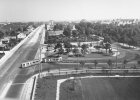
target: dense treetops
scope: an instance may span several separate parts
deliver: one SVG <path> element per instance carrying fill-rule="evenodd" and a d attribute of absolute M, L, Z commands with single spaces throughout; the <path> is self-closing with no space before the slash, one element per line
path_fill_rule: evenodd
<path fill-rule="evenodd" d="M 104 37 L 104 42 L 117 42 L 126 43 L 130 45 L 140 45 L 140 38 L 137 37 L 140 37 L 140 26 L 139 24 L 135 24 L 127 25 L 129 24 L 124 25 L 120 25 L 120 26 L 113 24 L 107 24 L 95 23 L 85 22 L 81 22 L 77 24 L 75 24 L 75 26 L 77 30 L 71 31 L 70 32 L 69 27 L 66 27 L 64 30 L 64 35 L 68 37 L 71 36 L 75 37 L 78 36 L 78 37 L 82 36 L 87 38 L 87 41 L 90 36 L 94 34 L 100 36 Z"/>
<path fill-rule="evenodd" d="M 55 25 L 54 30 L 58 30 L 63 29 L 63 35 L 54 37 L 49 37 L 49 39 L 50 43 L 63 42 L 72 42 L 76 41 L 80 42 L 87 41 L 91 41 L 93 40 L 92 35 L 94 35 L 94 34 L 98 36 L 104 37 L 104 42 L 109 42 L 109 43 L 113 42 L 117 42 L 126 43 L 129 45 L 135 45 L 133 46 L 139 45 L 140 47 L 140 24 L 128 24 L 122 25 L 110 24 L 94 23 L 87 22 L 83 21 L 79 22 L 81 23 L 74 23 L 66 25 L 59 24 L 61 23 Z M 72 26 L 75 25 L 76 30 L 72 30 Z"/>
<path fill-rule="evenodd" d="M 27 23 L 22 23 L 18 22 L 16 23 L 12 23 L 5 25 L 1 26 L 0 29 L 0 38 L 3 38 L 5 36 L 16 36 L 18 33 L 19 32 L 27 31 L 27 28 L 31 25 L 35 28 L 39 25 L 41 24 L 31 22 Z"/>

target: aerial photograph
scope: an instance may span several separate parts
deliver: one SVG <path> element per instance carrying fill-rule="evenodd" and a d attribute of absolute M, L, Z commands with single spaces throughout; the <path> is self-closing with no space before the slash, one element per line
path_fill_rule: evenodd
<path fill-rule="evenodd" d="M 0 100 L 140 100 L 140 0 L 0 0 Z"/>

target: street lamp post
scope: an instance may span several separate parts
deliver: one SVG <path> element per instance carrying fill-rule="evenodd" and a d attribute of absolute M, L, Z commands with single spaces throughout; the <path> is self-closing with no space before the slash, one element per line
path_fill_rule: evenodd
<path fill-rule="evenodd" d="M 117 62 L 118 58 L 117 57 L 118 52 L 118 48 L 117 46 L 116 57 L 116 69 L 117 67 Z"/>
<path fill-rule="evenodd" d="M 42 67 L 41 60 L 42 62 L 41 58 L 42 60 L 41 55 L 41 53 L 42 47 L 40 43 L 40 65 L 39 63 L 40 67 L 40 78 L 41 76 L 42 71 Z"/>

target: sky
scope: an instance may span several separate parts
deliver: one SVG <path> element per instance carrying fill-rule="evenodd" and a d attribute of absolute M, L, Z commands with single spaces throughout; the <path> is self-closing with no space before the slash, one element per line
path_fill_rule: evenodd
<path fill-rule="evenodd" d="M 108 19 L 127 18 L 140 18 L 140 0 L 0 0 L 0 22 L 7 21 L 45 21 L 54 20 L 58 21 L 69 20 L 78 20 L 85 19 L 89 20 L 104 19 Z"/>

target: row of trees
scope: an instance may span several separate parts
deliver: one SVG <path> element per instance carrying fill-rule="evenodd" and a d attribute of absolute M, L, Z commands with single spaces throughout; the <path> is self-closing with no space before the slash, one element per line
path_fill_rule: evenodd
<path fill-rule="evenodd" d="M 110 70 L 110 74 L 113 66 L 113 64 L 112 60 L 109 59 L 107 62 L 108 67 Z M 125 69 L 127 65 L 128 62 L 125 58 L 122 63 L 123 65 L 123 69 Z M 96 69 L 98 64 L 99 64 L 97 60 L 95 60 L 93 61 L 94 65 L 95 70 Z M 84 69 L 85 61 L 79 61 L 80 65 L 81 65 L 82 69 Z M 49 67 L 47 67 L 47 70 L 49 74 L 51 68 Z M 79 66 L 73 68 L 77 71 L 79 68 Z M 104 73 L 104 71 L 107 71 L 104 69 L 108 69 L 106 67 L 102 67 Z M 61 68 L 59 67 L 58 66 L 59 71 L 59 75 L 60 73 Z M 138 61 L 137 64 L 140 65 L 140 61 Z M 133 68 L 136 69 L 136 65 L 135 64 Z"/>
<path fill-rule="evenodd" d="M 68 53 L 72 50 L 72 46 L 73 48 L 74 46 L 69 43 L 71 42 L 64 42 L 64 48 L 65 48 L 67 53 Z M 59 54 L 63 54 L 64 52 L 63 47 L 62 49 L 62 44 L 61 43 L 57 43 L 54 48 L 55 50 L 58 49 L 59 50 Z M 86 50 L 87 52 L 88 45 L 86 44 L 84 44 L 80 46 L 80 44 L 77 46 L 82 48 L 81 53 L 84 54 L 85 54 Z M 75 45 L 75 48 L 73 50 L 74 55 L 75 54 L 79 52 L 79 51 Z"/>
<path fill-rule="evenodd" d="M 109 42 L 109 43 L 113 42 L 117 42 L 126 43 L 130 45 L 134 45 L 135 46 L 140 45 L 140 24 L 124 25 L 120 25 L 120 26 L 113 24 L 104 24 L 98 23 L 82 22 L 82 21 L 79 23 L 73 23 L 73 25 L 75 25 L 76 30 L 72 30 L 72 25 L 68 24 L 70 25 L 65 26 L 59 23 L 54 26 L 54 30 L 58 30 L 63 29 L 63 33 L 64 37 L 59 37 L 62 39 L 58 40 L 62 42 L 70 41 L 68 42 L 73 41 L 90 41 L 92 40 L 91 35 L 95 34 L 96 35 L 103 37 L 104 37 L 104 42 Z M 62 40 L 64 41 L 61 41 Z"/>
<path fill-rule="evenodd" d="M 107 62 L 108 68 L 112 69 L 113 65 L 113 61 L 109 59 Z M 123 65 L 124 70 L 125 69 L 128 62 L 125 58 L 122 63 Z M 98 61 L 96 60 L 93 61 L 95 68 L 95 70 L 98 64 Z M 82 67 L 85 65 L 85 61 L 81 61 L 79 62 Z M 139 61 L 138 64 L 140 64 Z"/>

